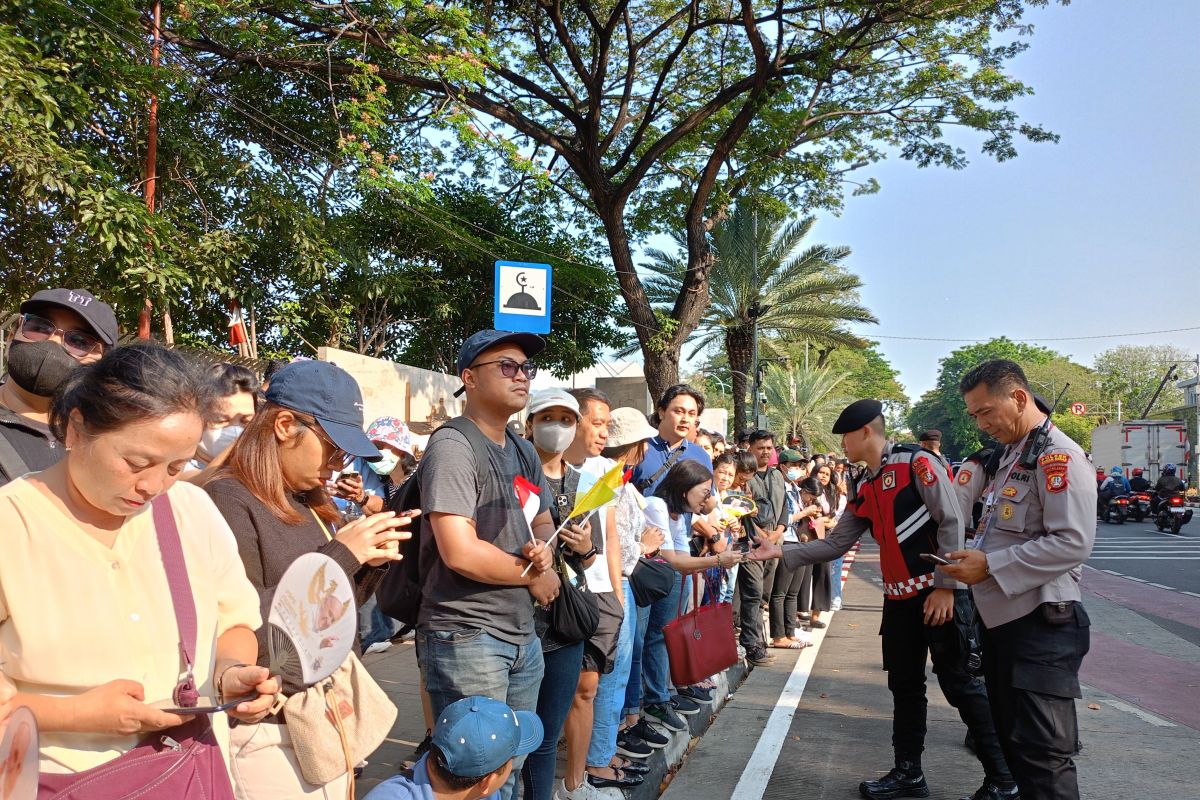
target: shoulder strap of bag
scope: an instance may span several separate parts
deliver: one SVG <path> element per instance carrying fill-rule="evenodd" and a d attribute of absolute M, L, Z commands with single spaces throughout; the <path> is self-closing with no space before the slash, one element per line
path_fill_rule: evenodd
<path fill-rule="evenodd" d="M 681 456 L 686 445 L 682 441 L 678 448 L 673 452 L 659 469 L 651 477 L 636 484 L 637 491 L 643 491 L 653 484 L 667 472 L 677 461 Z"/>
<path fill-rule="evenodd" d="M 26 463 L 5 436 L 0 435 L 0 472 L 10 481 L 15 480 L 30 471 Z"/>
<path fill-rule="evenodd" d="M 152 501 L 153 520 L 162 561 L 165 570 L 180 638 L 179 648 L 186 667 L 186 676 L 174 689 L 173 700 L 180 707 L 193 707 L 198 703 L 199 695 L 193 672 L 198 631 L 195 605 L 178 530 L 170 502 L 164 493 Z"/>
<path fill-rule="evenodd" d="M 489 445 L 494 444 L 479 428 L 474 422 L 465 417 L 456 417 L 444 423 L 443 427 L 449 427 L 461 433 L 470 443 L 475 457 L 477 474 L 481 486 L 488 476 L 490 452 Z M 521 467 L 521 474 L 536 485 L 541 473 L 541 467 L 525 448 L 526 443 L 506 428 L 506 446 L 514 447 Z"/>

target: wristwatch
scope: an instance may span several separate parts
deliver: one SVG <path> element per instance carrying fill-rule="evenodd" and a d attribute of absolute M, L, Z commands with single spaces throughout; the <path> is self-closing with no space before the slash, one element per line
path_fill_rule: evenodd
<path fill-rule="evenodd" d="M 598 550 L 594 545 L 589 551 L 579 556 L 580 560 L 586 560 L 598 554 Z"/>

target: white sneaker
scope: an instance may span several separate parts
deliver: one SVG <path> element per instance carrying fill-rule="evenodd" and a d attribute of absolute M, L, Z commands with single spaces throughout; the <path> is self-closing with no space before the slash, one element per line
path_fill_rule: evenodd
<path fill-rule="evenodd" d="M 385 652 L 393 646 L 391 642 L 387 640 L 377 642 L 369 646 L 365 651 L 366 654 Z"/>
<path fill-rule="evenodd" d="M 841 610 L 842 606 L 842 600 L 840 597 L 833 600 L 831 607 L 833 611 Z"/>
<path fill-rule="evenodd" d="M 568 790 L 565 784 L 565 780 L 560 780 L 554 795 L 554 800 L 602 800 L 602 796 L 597 789 L 590 784 L 585 777 L 583 782 L 574 790 Z"/>

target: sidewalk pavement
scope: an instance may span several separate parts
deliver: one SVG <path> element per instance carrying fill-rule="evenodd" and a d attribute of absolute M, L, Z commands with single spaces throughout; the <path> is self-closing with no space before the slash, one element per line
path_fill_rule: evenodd
<path fill-rule="evenodd" d="M 664 800 L 856 798 L 858 782 L 881 775 L 891 767 L 891 698 L 881 666 L 879 629 L 882 599 L 877 547 L 866 542 L 845 587 L 843 610 L 834 614 L 819 648 L 779 652 L 775 664 L 754 670 L 693 751 L 663 796 Z M 1085 603 L 1092 620 L 1092 649 L 1083 666 L 1084 696 L 1077 704 L 1083 749 L 1077 760 L 1082 797 L 1092 800 L 1139 797 L 1200 798 L 1200 648 L 1170 629 L 1175 625 L 1200 626 L 1200 606 L 1181 608 L 1179 594 L 1146 587 L 1089 569 L 1084 577 Z M 946 702 L 930 672 L 928 728 L 924 766 L 934 800 L 968 797 L 982 782 L 982 767 L 962 743 L 966 728 Z M 1161 625 L 1145 616 L 1146 608 L 1164 616 Z"/>

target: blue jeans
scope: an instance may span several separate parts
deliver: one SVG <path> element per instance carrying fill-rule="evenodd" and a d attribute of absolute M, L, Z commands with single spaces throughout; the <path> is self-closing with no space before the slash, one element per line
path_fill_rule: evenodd
<path fill-rule="evenodd" d="M 642 657 L 650 613 L 650 607 L 635 607 L 635 626 L 630 657 L 630 665 L 625 692 L 623 714 L 628 715 L 640 714 L 643 696 L 642 667 Z"/>
<path fill-rule="evenodd" d="M 359 627 L 361 638 L 361 645 L 363 650 L 376 643 L 389 640 L 393 633 L 393 620 L 385 615 L 379 608 L 376 598 L 373 594 L 359 609 Z"/>
<path fill-rule="evenodd" d="M 450 704 L 466 697 L 481 695 L 505 702 L 515 710 L 536 711 L 539 689 L 544 674 L 544 663 L 540 640 L 531 632 L 526 643 L 515 645 L 492 636 L 478 628 L 463 627 L 457 629 L 433 631 L 421 627 L 417 637 L 417 657 L 435 718 Z M 525 757 L 519 757 L 514 760 L 512 772 L 501 791 L 501 800 L 509 800 L 515 795 L 516 781 Z"/>
<path fill-rule="evenodd" d="M 637 608 L 628 580 L 622 580 L 625 613 L 619 635 L 613 670 L 600 676 L 594 705 L 593 729 L 587 756 L 587 766 L 607 768 L 616 752 L 617 733 L 630 674 L 633 642 L 637 627 Z"/>
<path fill-rule="evenodd" d="M 573 645 L 544 653 L 545 670 L 538 695 L 536 711 L 544 727 L 544 738 L 541 745 L 527 757 L 522 772 L 525 800 L 551 800 L 553 796 L 558 743 L 567 714 L 572 705 L 581 670 L 585 642 L 581 641 Z"/>
<path fill-rule="evenodd" d="M 740 565 L 734 564 L 727 572 L 722 587 L 720 598 L 720 602 L 725 603 L 732 603 L 737 583 L 736 582 L 738 570 Z"/>
<path fill-rule="evenodd" d="M 682 576 L 676 573 L 670 594 L 651 605 L 642 652 L 642 680 L 644 684 L 644 705 L 667 703 L 671 697 L 670 675 L 669 662 L 662 627 L 678 616 L 680 599 L 683 583 Z"/>
<path fill-rule="evenodd" d="M 832 600 L 840 600 L 842 595 L 842 573 L 844 556 L 840 556 L 831 563 L 832 591 Z"/>

